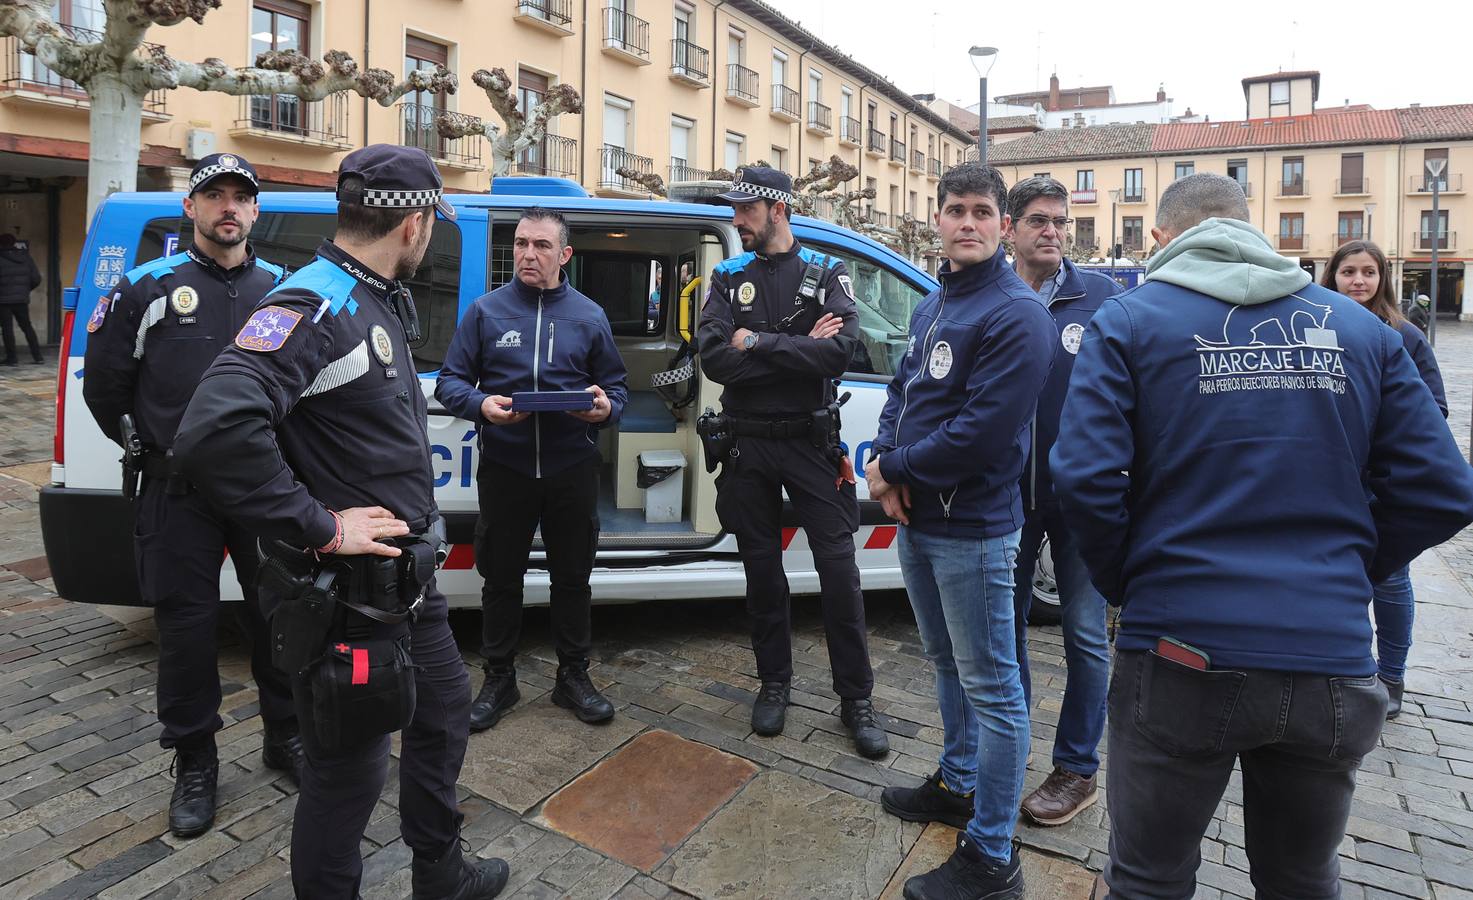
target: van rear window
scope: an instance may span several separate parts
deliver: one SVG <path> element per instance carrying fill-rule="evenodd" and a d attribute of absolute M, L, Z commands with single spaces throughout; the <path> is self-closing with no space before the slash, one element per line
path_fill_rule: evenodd
<path fill-rule="evenodd" d="M 414 297 L 422 332 L 422 339 L 411 346 L 417 372 L 436 373 L 441 366 L 458 318 L 461 253 L 461 232 L 453 222 L 437 221 L 427 254 L 417 274 L 406 281 Z M 335 227 L 335 217 L 321 214 L 262 212 L 252 230 L 250 239 L 258 257 L 294 271 L 310 262 L 321 242 L 331 237 Z M 184 216 L 152 219 L 144 229 L 133 264 L 138 265 L 164 255 L 166 249 L 177 252 L 193 242 L 193 222 Z"/>

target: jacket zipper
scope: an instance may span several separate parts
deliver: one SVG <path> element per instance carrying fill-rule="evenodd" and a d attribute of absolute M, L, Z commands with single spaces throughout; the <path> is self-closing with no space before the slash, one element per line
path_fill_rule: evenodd
<path fill-rule="evenodd" d="M 545 292 L 539 291 L 536 321 L 534 331 L 534 359 L 533 374 L 534 380 L 533 391 L 540 390 L 540 338 L 543 310 L 543 296 Z M 534 413 L 532 418 L 534 422 L 534 469 L 536 478 L 541 479 L 540 432 L 540 416 Z M 551 352 L 551 328 L 549 329 L 549 348 Z"/>
<path fill-rule="evenodd" d="M 946 293 L 946 286 L 943 282 L 937 312 L 932 324 L 923 342 L 921 358 L 923 361 L 929 357 L 930 345 L 944 308 Z M 904 416 L 908 408 L 909 389 L 925 370 L 924 368 L 919 368 L 904 385 L 902 407 L 896 421 L 895 432 L 896 439 L 899 439 Z"/>

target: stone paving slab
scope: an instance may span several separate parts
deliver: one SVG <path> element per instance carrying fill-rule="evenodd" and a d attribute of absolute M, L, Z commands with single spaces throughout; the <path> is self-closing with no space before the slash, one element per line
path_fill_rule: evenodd
<path fill-rule="evenodd" d="M 775 897 L 808 898 L 870 898 L 878 895 L 920 833 L 920 826 L 885 815 L 877 805 L 786 773 L 769 771 L 761 774 L 684 844 L 658 872 L 656 877 L 699 897 L 726 900 L 764 900 Z"/>
<path fill-rule="evenodd" d="M 757 766 L 741 758 L 659 730 L 646 732 L 547 800 L 537 821 L 585 845 L 648 873 L 666 859 L 707 817 L 733 797 L 758 771 Z"/>

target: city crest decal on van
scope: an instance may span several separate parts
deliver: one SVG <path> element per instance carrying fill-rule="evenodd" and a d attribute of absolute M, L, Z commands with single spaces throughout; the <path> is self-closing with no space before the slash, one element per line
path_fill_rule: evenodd
<path fill-rule="evenodd" d="M 258 352 L 273 352 L 281 348 L 302 318 L 302 314 L 279 306 L 267 306 L 254 312 L 242 328 L 235 340 L 235 344 L 242 349 Z"/>

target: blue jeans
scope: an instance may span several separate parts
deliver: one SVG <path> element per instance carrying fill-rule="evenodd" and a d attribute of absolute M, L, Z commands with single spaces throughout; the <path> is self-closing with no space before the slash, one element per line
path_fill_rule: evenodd
<path fill-rule="evenodd" d="M 1373 586 L 1373 614 L 1376 636 L 1378 672 L 1384 680 L 1400 684 L 1404 679 L 1406 663 L 1412 639 L 1415 604 L 1413 590 L 1408 566 L 1389 576 L 1382 582 Z"/>
<path fill-rule="evenodd" d="M 1105 600 L 1094 588 L 1074 540 L 1065 527 L 1057 504 L 1029 512 L 1022 530 L 1015 574 L 1014 609 L 1018 657 L 1025 700 L 1031 710 L 1031 683 L 1026 650 L 1027 621 L 1032 595 L 1032 583 L 1039 546 L 1047 533 L 1059 595 L 1067 680 L 1056 732 L 1052 760 L 1054 766 L 1084 777 L 1092 777 L 1099 768 L 1098 748 L 1104 732 L 1110 667 Z"/>
<path fill-rule="evenodd" d="M 980 851 L 997 863 L 1008 863 L 1029 749 L 1029 721 L 1016 659 L 1013 620 L 1013 570 L 1019 542 L 1019 532 L 993 538 L 957 538 L 925 534 L 903 526 L 899 530 L 898 551 L 902 572 L 924 648 L 936 671 L 936 691 L 944 732 L 940 770 L 947 787 L 960 794 L 974 792 L 974 814 L 966 829 Z"/>

